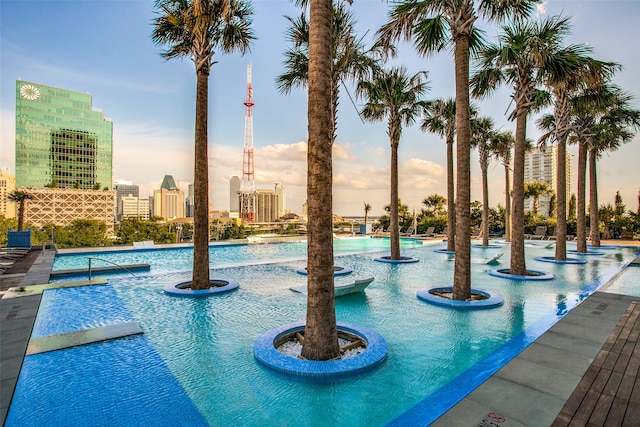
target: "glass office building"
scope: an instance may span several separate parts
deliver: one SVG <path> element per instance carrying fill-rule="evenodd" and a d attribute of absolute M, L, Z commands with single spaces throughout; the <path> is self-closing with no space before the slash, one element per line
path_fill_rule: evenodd
<path fill-rule="evenodd" d="M 16 139 L 15 143 L 16 187 L 30 187 L 40 188 L 55 183 L 61 188 L 98 189 L 111 188 L 112 178 L 112 145 L 113 125 L 111 121 L 105 119 L 103 113 L 92 108 L 92 98 L 89 94 L 18 80 L 16 84 Z"/>

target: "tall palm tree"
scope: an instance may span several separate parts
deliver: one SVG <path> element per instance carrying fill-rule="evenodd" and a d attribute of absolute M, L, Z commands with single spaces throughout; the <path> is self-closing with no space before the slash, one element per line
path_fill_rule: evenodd
<path fill-rule="evenodd" d="M 495 126 L 493 120 L 487 117 L 483 117 L 471 121 L 472 134 L 471 139 L 471 146 L 476 148 L 478 152 L 482 178 L 482 228 L 481 233 L 483 246 L 488 246 L 489 224 L 488 169 L 490 155 L 493 149 L 492 146 L 496 135 Z"/>
<path fill-rule="evenodd" d="M 391 187 L 390 210 L 390 260 L 401 260 L 400 251 L 398 221 L 398 149 L 403 126 L 411 125 L 425 108 L 426 102 L 420 98 L 428 89 L 425 72 L 419 72 L 411 77 L 403 66 L 386 71 L 382 70 L 374 74 L 371 80 L 360 81 L 356 91 L 357 96 L 364 98 L 366 103 L 361 112 L 363 119 L 371 121 L 379 121 L 388 116 L 387 132 L 391 146 Z"/>
<path fill-rule="evenodd" d="M 552 192 L 551 187 L 547 183 L 539 181 L 530 181 L 524 183 L 524 198 L 527 199 L 532 198 L 533 200 L 532 212 L 535 216 L 539 214 L 539 200 L 541 196 L 550 195 Z"/>
<path fill-rule="evenodd" d="M 368 215 L 372 208 L 370 204 L 365 202 L 364 201 L 364 205 L 365 219 L 364 217 L 365 229 L 368 222 Z"/>
<path fill-rule="evenodd" d="M 556 222 L 557 243 L 555 247 L 555 260 L 566 260 L 566 197 L 567 189 L 566 146 L 568 138 L 572 131 L 573 126 L 571 118 L 572 112 L 571 103 L 577 93 L 590 86 L 599 85 L 617 68 L 617 64 L 598 61 L 587 55 L 593 50 L 587 45 L 570 45 L 568 46 L 559 46 L 557 51 L 552 54 L 554 58 L 552 66 L 547 68 L 544 73 L 545 86 L 551 91 L 554 103 L 554 122 L 553 131 L 544 135 L 540 138 L 539 142 L 544 145 L 548 140 L 555 140 L 557 149 L 556 182 L 557 199 Z M 584 172 L 577 177 L 579 182 L 577 205 L 578 218 L 577 231 L 578 236 L 584 236 L 585 223 L 584 218 Z M 579 146 L 578 155 L 579 170 L 584 171 L 586 162 L 586 148 Z M 586 251 L 586 241 L 579 239 L 578 244 L 578 251 Z M 580 193 L 582 188 L 582 198 Z"/>
<path fill-rule="evenodd" d="M 332 32 L 332 0 L 310 0 L 308 83 L 308 125 L 307 190 L 308 210 L 307 263 L 308 273 L 307 280 L 308 294 L 304 342 L 301 355 L 309 360 L 327 360 L 335 358 L 341 354 L 338 341 L 333 271 L 332 194 L 332 148 L 334 124 L 333 107 L 332 55 L 333 49 Z"/>
<path fill-rule="evenodd" d="M 631 107 L 632 96 L 615 85 L 606 84 L 589 90 L 576 103 L 575 133 L 582 150 L 588 151 L 588 158 L 589 170 L 590 204 L 589 208 L 591 229 L 590 231 L 592 246 L 599 247 L 600 243 L 597 178 L 597 161 L 605 152 L 616 150 L 622 143 L 626 143 L 632 140 L 636 132 L 640 127 L 640 111 Z M 586 250 L 586 236 L 581 236 L 578 232 L 578 251 Z M 577 174 L 585 174 L 584 170 L 579 170 Z M 583 187 L 582 194 L 585 195 L 586 191 Z M 582 169 L 587 169 L 585 164 Z M 583 239 L 585 244 L 580 244 Z M 579 185 L 578 192 L 581 193 Z"/>
<path fill-rule="evenodd" d="M 455 251 L 455 186 L 453 146 L 456 133 L 456 105 L 454 97 L 447 99 L 437 99 L 433 101 L 429 101 L 425 110 L 425 115 L 420 129 L 434 133 L 445 139 L 446 147 L 447 192 L 447 220 L 448 224 L 447 233 L 447 251 Z M 470 104 L 470 116 L 473 117 L 477 114 L 476 108 Z"/>
<path fill-rule="evenodd" d="M 505 242 L 511 242 L 511 159 L 512 157 L 511 152 L 515 143 L 514 137 L 512 131 L 501 131 L 496 134 L 494 138 L 494 156 L 501 161 L 503 165 L 505 174 L 505 215 L 504 219 L 505 229 Z"/>
<path fill-rule="evenodd" d="M 33 200 L 34 196 L 26 191 L 17 190 L 7 195 L 7 199 L 12 202 L 18 203 L 18 227 L 17 231 L 23 231 L 24 220 L 25 210 L 25 205 L 27 200 Z"/>
<path fill-rule="evenodd" d="M 252 11 L 250 5 L 242 0 L 156 0 L 156 7 L 159 11 L 159 16 L 155 18 L 152 39 L 157 45 L 167 45 L 168 49 L 161 55 L 167 59 L 189 57 L 195 64 L 197 80 L 196 92 L 194 176 L 194 253 L 192 289 L 206 289 L 210 287 L 209 269 L 208 174 L 208 143 L 207 139 L 208 115 L 208 84 L 211 67 L 215 63 L 213 59 L 216 50 L 227 53 L 238 51 L 245 53 L 254 37 L 250 28 Z"/>
<path fill-rule="evenodd" d="M 336 136 L 338 107 L 339 103 L 340 84 L 348 80 L 354 80 L 358 81 L 370 75 L 372 71 L 378 68 L 378 63 L 375 58 L 378 54 L 377 49 L 367 50 L 362 42 L 355 33 L 355 26 L 357 22 L 344 3 L 333 4 L 332 23 L 333 32 L 332 55 L 332 90 L 333 140 Z M 277 86 L 282 93 L 288 94 L 295 87 L 306 87 L 309 80 L 308 68 L 309 64 L 309 23 L 303 10 L 299 18 L 286 17 L 291 25 L 287 33 L 287 39 L 294 45 L 285 52 L 284 72 L 276 78 Z"/>
<path fill-rule="evenodd" d="M 515 143 L 513 159 L 513 208 L 511 244 L 510 275 L 523 275 L 527 273 L 526 267 L 524 241 L 524 163 L 526 143 L 526 122 L 530 111 L 542 103 L 540 92 L 535 88 L 541 81 L 542 73 L 545 68 L 551 66 L 552 54 L 557 51 L 562 39 L 569 29 L 568 20 L 554 17 L 539 21 L 519 21 L 503 26 L 503 31 L 499 36 L 499 43 L 488 45 L 481 50 L 478 70 L 471 79 L 474 95 L 485 96 L 494 90 L 502 83 L 513 85 L 513 93 L 512 97 L 515 102 L 515 108 L 509 118 L 516 121 Z"/>
<path fill-rule="evenodd" d="M 413 42 L 415 47 L 420 54 L 427 55 L 453 48 L 455 69 L 457 161 L 456 206 L 455 265 L 453 291 L 453 300 L 466 300 L 471 296 L 470 251 L 470 120 L 469 67 L 470 51 L 478 45 L 479 40 L 478 33 L 474 28 L 474 24 L 479 14 L 491 20 L 499 20 L 510 17 L 527 17 L 536 5 L 534 0 L 481 0 L 475 3 L 471 0 L 452 1 L 448 0 L 405 0 L 392 7 L 389 22 L 378 30 L 379 44 L 388 47 L 394 41 L 402 39 Z"/>

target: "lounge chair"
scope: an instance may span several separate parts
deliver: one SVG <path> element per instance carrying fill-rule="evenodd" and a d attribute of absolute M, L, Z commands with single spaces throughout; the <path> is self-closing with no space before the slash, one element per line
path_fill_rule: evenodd
<path fill-rule="evenodd" d="M 405 237 L 414 235 L 414 232 L 415 230 L 413 226 L 411 226 L 404 232 L 400 232 L 400 235 Z"/>
<path fill-rule="evenodd" d="M 547 227 L 545 226 L 537 226 L 533 235 L 528 235 L 528 238 L 534 240 L 542 240 L 546 237 Z"/>
<path fill-rule="evenodd" d="M 361 292 L 374 280 L 373 276 L 365 279 L 357 280 L 343 284 L 335 283 L 335 297 L 339 297 L 345 295 L 353 293 Z M 307 285 L 302 286 L 290 287 L 292 291 L 301 293 L 307 295 Z"/>

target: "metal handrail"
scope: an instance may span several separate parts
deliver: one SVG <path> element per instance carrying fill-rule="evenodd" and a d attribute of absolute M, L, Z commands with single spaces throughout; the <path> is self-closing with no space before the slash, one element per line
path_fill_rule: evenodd
<path fill-rule="evenodd" d="M 104 259 L 96 257 L 87 257 L 89 260 L 88 278 L 91 280 L 92 266 L 92 259 L 94 259 L 109 263 L 114 265 L 126 271 L 133 276 L 136 277 L 134 273 L 123 266 L 111 261 Z"/>

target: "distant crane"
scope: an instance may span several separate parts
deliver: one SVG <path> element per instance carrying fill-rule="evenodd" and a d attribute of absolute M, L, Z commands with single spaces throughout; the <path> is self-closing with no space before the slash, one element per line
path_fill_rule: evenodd
<path fill-rule="evenodd" d="M 254 105 L 253 98 L 252 77 L 252 64 L 247 64 L 247 96 L 244 104 L 246 108 L 245 117 L 243 164 L 242 180 L 239 194 L 240 198 L 240 216 L 243 221 L 252 222 L 256 222 L 256 194 L 254 174 L 254 159 L 253 136 L 253 126 L 252 109 Z"/>

